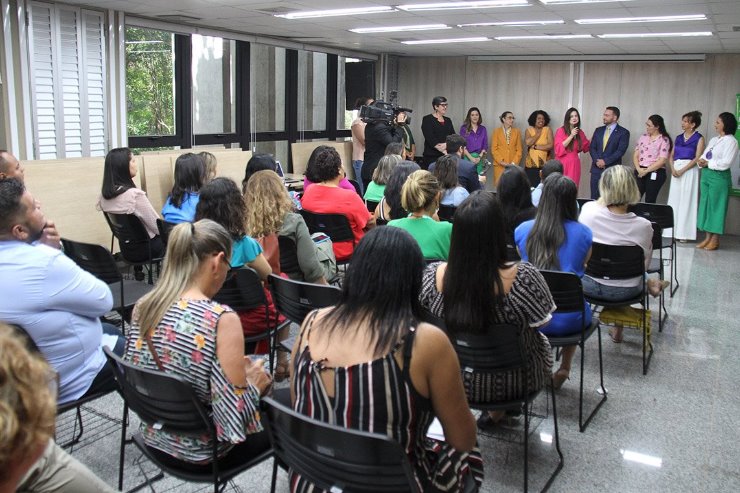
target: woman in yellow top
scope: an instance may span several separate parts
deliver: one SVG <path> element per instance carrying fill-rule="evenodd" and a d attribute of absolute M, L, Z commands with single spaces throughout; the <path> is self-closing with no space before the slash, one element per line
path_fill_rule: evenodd
<path fill-rule="evenodd" d="M 544 110 L 536 110 L 529 116 L 528 121 L 529 126 L 525 133 L 525 143 L 527 147 L 527 153 L 525 161 L 525 170 L 532 187 L 538 186 L 540 182 L 540 170 L 544 164 L 549 158 L 553 145 L 553 136 L 551 128 L 549 127 L 550 117 Z"/>
<path fill-rule="evenodd" d="M 522 142 L 520 130 L 512 126 L 516 118 L 511 111 L 505 111 L 499 118 L 503 126 L 495 129 L 492 135 L 492 152 L 494 163 L 494 183 L 498 183 L 498 179 L 503 172 L 506 165 L 519 165 L 522 157 Z"/>

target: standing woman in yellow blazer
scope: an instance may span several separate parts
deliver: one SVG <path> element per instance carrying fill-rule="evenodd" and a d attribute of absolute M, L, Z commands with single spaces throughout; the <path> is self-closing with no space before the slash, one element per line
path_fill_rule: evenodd
<path fill-rule="evenodd" d="M 521 134 L 518 128 L 513 127 L 515 117 L 511 111 L 505 111 L 499 118 L 503 125 L 495 129 L 492 135 L 492 152 L 494 163 L 494 183 L 497 184 L 500 176 L 503 174 L 505 166 L 511 164 L 519 166 L 522 158 L 522 143 Z"/>

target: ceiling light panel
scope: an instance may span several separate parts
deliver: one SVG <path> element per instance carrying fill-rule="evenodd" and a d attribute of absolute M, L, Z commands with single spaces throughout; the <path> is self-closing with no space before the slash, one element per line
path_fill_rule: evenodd
<path fill-rule="evenodd" d="M 426 25 L 394 26 L 393 26 L 362 28 L 349 29 L 350 32 L 361 34 L 386 33 L 398 32 L 417 31 L 451 29 L 451 27 L 443 24 L 428 24 Z"/>
<path fill-rule="evenodd" d="M 659 16 L 645 17 L 632 17 L 610 18 L 579 19 L 575 19 L 574 22 L 581 24 L 612 24 L 635 23 L 647 23 L 670 22 L 693 21 L 705 20 L 708 18 L 703 14 L 693 14 L 691 15 Z"/>
<path fill-rule="evenodd" d="M 518 21 L 496 22 L 475 23 L 465 24 L 459 24 L 456 26 L 462 28 L 467 27 L 491 27 L 495 26 L 514 27 L 542 26 L 549 25 L 564 24 L 565 20 L 545 20 L 541 21 Z"/>
<path fill-rule="evenodd" d="M 631 1 L 633 0 L 538 0 L 542 3 L 546 5 L 551 5 L 574 4 L 580 4 L 603 3 L 615 2 L 619 1 L 622 2 Z"/>
<path fill-rule="evenodd" d="M 275 14 L 275 17 L 277 17 L 294 20 L 299 19 L 326 17 L 359 15 L 395 12 L 398 10 L 390 6 L 379 6 L 377 7 L 355 8 L 338 9 L 311 11 L 293 12 L 282 14 Z"/>
<path fill-rule="evenodd" d="M 567 34 L 565 35 L 533 35 L 511 36 L 503 36 L 495 37 L 494 39 L 501 41 L 528 40 L 552 40 L 575 39 L 588 39 L 593 37 L 589 34 Z"/>
<path fill-rule="evenodd" d="M 672 37 L 697 37 L 712 36 L 713 32 L 676 32 L 672 33 L 635 33 L 613 34 L 604 34 L 598 35 L 599 38 L 606 39 L 617 39 L 640 38 L 649 38 Z"/>
<path fill-rule="evenodd" d="M 529 6 L 528 0 L 491 0 L 489 1 L 472 1 L 450 2 L 443 2 L 419 4 L 398 5 L 396 8 L 406 11 L 438 11 L 451 10 L 474 9 L 480 9 L 506 7 Z"/>
<path fill-rule="evenodd" d="M 420 40 L 404 41 L 401 43 L 408 45 L 416 45 L 439 44 L 456 43 L 477 42 L 481 42 L 490 41 L 490 38 L 484 37 L 469 37 L 467 38 L 438 39 L 434 40 Z"/>

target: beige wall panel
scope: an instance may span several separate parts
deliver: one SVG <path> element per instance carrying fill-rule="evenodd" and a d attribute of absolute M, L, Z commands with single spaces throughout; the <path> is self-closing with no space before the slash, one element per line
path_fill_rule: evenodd
<path fill-rule="evenodd" d="M 111 233 L 102 213 L 95 210 L 100 193 L 103 175 L 103 157 L 100 158 L 85 158 L 60 160 L 24 161 L 26 185 L 34 197 L 41 202 L 44 213 L 48 220 L 54 221 L 61 235 L 72 240 L 103 245 L 110 249 Z"/>
<path fill-rule="evenodd" d="M 245 171 L 247 163 L 252 156 L 250 151 L 238 152 L 240 153 L 230 152 L 219 152 L 218 154 L 214 153 L 217 160 L 217 176 L 227 177 L 233 179 L 241 190 L 241 183 L 244 178 Z"/>
<path fill-rule="evenodd" d="M 305 174 L 308 159 L 315 148 L 321 145 L 325 145 L 335 148 L 339 154 L 346 174 L 349 178 L 353 176 L 352 167 L 352 147 L 351 142 L 341 141 L 312 141 L 310 142 L 298 142 L 291 144 L 291 149 L 293 161 L 293 173 L 301 175 Z"/>
<path fill-rule="evenodd" d="M 167 154 L 161 155 L 154 154 L 142 156 L 143 160 L 143 168 L 142 177 L 143 187 L 155 211 L 160 213 L 168 195 L 170 192 L 174 183 L 173 172 L 175 157 Z"/>

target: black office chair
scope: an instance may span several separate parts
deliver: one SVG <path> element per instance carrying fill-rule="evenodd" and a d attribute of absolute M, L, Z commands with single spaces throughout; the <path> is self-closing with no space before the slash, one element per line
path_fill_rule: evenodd
<path fill-rule="evenodd" d="M 140 368 L 124 361 L 104 347 L 105 354 L 114 371 L 119 390 L 125 402 L 120 447 L 119 478 L 119 491 L 122 487 L 125 447 L 129 408 L 139 417 L 142 422 L 162 430 L 185 435 L 216 437 L 216 429 L 208 410 L 200 400 L 191 385 L 181 377 L 157 371 Z M 181 460 L 147 445 L 140 433 L 134 432 L 133 441 L 145 456 L 163 471 L 182 480 L 201 483 L 212 482 L 215 493 L 219 493 L 225 484 L 235 476 L 260 463 L 272 456 L 272 450 L 257 451 L 251 456 L 246 457 L 237 465 L 231 464 L 227 467 L 223 467 L 223 460 L 218 460 L 218 441 L 213 439 L 212 460 L 207 464 L 196 464 Z M 146 484 L 151 486 L 151 480 L 147 479 Z"/>
<path fill-rule="evenodd" d="M 63 448 L 70 448 L 80 442 L 84 432 L 84 423 L 82 411 L 82 406 L 87 403 L 109 394 L 111 390 L 94 393 L 66 403 L 62 404 L 57 403 L 57 417 L 69 411 L 75 410 L 74 424 L 72 431 L 72 437 L 66 442 L 59 444 Z M 14 324 L 10 324 L 11 329 L 24 341 L 27 348 L 30 352 L 44 357 L 36 343 L 27 331 L 22 326 Z M 115 419 L 111 419 L 107 416 L 97 413 L 87 421 L 96 421 L 96 431 L 104 431 L 98 422 L 101 419 L 117 425 L 119 421 Z M 57 387 L 59 384 L 59 377 L 58 372 L 54 371 Z M 97 433 L 95 436 L 99 439 L 104 437 L 105 433 Z M 55 436 L 59 436 L 60 428 L 55 428 Z"/>
<path fill-rule="evenodd" d="M 495 400 L 496 381 L 512 372 L 519 371 L 521 375 L 521 382 L 527 383 L 529 371 L 527 357 L 521 343 L 521 329 L 515 325 L 498 324 L 481 334 L 460 333 L 451 335 L 451 341 L 459 359 L 464 387 L 470 407 L 481 411 L 524 410 L 524 492 L 528 492 L 528 464 L 530 415 L 533 402 L 542 389 L 523 394 L 504 401 Z M 549 385 L 552 404 L 555 448 L 559 458 L 558 464 L 549 477 L 542 491 L 546 491 L 550 486 L 563 467 L 564 461 L 560 447 L 555 394 L 553 387 Z"/>
<path fill-rule="evenodd" d="M 645 277 L 644 251 L 638 246 L 620 246 L 606 245 L 595 242 L 592 245 L 592 253 L 586 268 L 586 274 L 597 281 L 601 279 L 609 279 L 616 280 L 640 277 L 642 281 L 642 291 L 634 297 L 622 300 L 608 300 L 584 294 L 586 301 L 596 306 L 607 307 L 620 307 L 640 303 L 643 307 L 639 329 L 642 333 L 642 346 L 643 376 L 647 373 L 653 353 L 653 347 L 648 331 L 647 311 L 649 307 Z"/>
<path fill-rule="evenodd" d="M 674 218 L 673 208 L 669 205 L 644 203 L 640 202 L 629 207 L 629 211 L 633 212 L 637 215 L 657 224 L 664 231 L 670 228 L 671 232 L 671 237 L 661 237 L 660 248 L 656 248 L 662 253 L 662 249 L 669 249 L 671 253 L 670 259 L 663 259 L 661 254 L 661 261 L 670 264 L 670 296 L 673 297 L 675 292 L 679 287 L 677 276 L 676 254 L 677 250 L 677 245 L 675 237 Z"/>
<path fill-rule="evenodd" d="M 311 311 L 316 309 L 336 305 L 341 295 L 341 291 L 337 286 L 315 284 L 287 279 L 270 273 L 268 282 L 272 295 L 274 305 L 278 312 L 285 316 L 289 321 L 300 325 Z M 292 349 L 294 338 L 285 341 L 281 344 L 282 348 L 288 351 Z"/>
<path fill-rule="evenodd" d="M 61 241 L 66 255 L 70 258 L 81 268 L 109 285 L 113 298 L 113 308 L 121 317 L 121 332 L 125 334 L 125 321 L 130 322 L 131 311 L 138 300 L 153 289 L 153 286 L 142 281 L 130 280 L 124 280 L 113 257 L 108 250 L 99 245 L 73 241 L 63 238 Z"/>
<path fill-rule="evenodd" d="M 579 210 L 580 211 L 586 203 L 593 201 L 593 199 L 587 198 L 576 198 Z"/>
<path fill-rule="evenodd" d="M 281 271 L 290 277 L 302 279 L 303 276 L 298 259 L 296 242 L 291 238 L 278 235 L 278 242 L 280 254 L 280 265 Z"/>
<path fill-rule="evenodd" d="M 171 230 L 177 225 L 159 218 L 156 220 L 159 233 L 164 245 L 166 246 L 168 241 L 169 235 Z"/>
<path fill-rule="evenodd" d="M 104 215 L 113 235 L 118 241 L 122 258 L 127 264 L 135 266 L 143 266 L 147 267 L 149 284 L 153 283 L 152 271 L 155 265 L 159 268 L 164 252 L 153 252 L 151 248 L 152 244 L 150 240 L 149 235 L 139 217 L 132 214 L 119 214 L 104 212 Z"/>
<path fill-rule="evenodd" d="M 267 428 L 274 453 L 281 463 L 324 491 L 361 493 L 406 492 L 418 492 L 412 469 L 407 456 L 400 444 L 388 436 L 349 429 L 315 420 L 300 414 L 268 397 L 261 401 L 267 420 Z M 271 492 L 275 491 L 278 461 L 274 461 Z"/>
<path fill-rule="evenodd" d="M 601 330 L 598 318 L 592 316 L 590 320 L 586 320 L 584 298 L 581 281 L 576 274 L 545 270 L 541 270 L 557 308 L 555 313 L 581 313 L 582 324 L 578 331 L 566 336 L 547 336 L 551 346 L 558 349 L 568 346 L 578 345 L 580 349 L 580 380 L 579 403 L 579 430 L 583 432 L 602 405 L 607 399 L 607 393 L 604 384 Z M 584 421 L 583 414 L 585 343 L 594 332 L 598 333 L 599 374 L 602 397 L 594 409 Z"/>
<path fill-rule="evenodd" d="M 354 249 L 355 243 L 355 238 L 348 218 L 342 214 L 328 214 L 311 212 L 304 209 L 299 212 L 302 215 L 311 234 L 318 232 L 322 232 L 328 235 L 335 244 L 339 242 L 351 241 Z M 337 265 L 349 263 L 351 256 L 346 259 L 337 259 Z"/>
<path fill-rule="evenodd" d="M 362 198 L 363 196 L 359 183 L 356 180 L 352 179 L 348 179 L 348 181 L 354 188 L 357 194 Z"/>
<path fill-rule="evenodd" d="M 657 274 L 661 280 L 664 279 L 664 264 L 662 244 L 663 244 L 662 229 L 656 222 L 651 222 L 653 230 L 652 243 L 653 251 L 657 251 L 659 254 L 659 258 L 651 258 L 651 262 L 646 270 L 647 274 Z M 659 308 L 658 312 L 659 328 L 659 332 L 663 331 L 665 319 L 669 316 L 665 304 L 665 291 L 661 289 L 659 297 Z"/>
<path fill-rule="evenodd" d="M 453 206 L 445 205 L 439 205 L 438 216 L 441 221 L 453 222 L 454 218 L 454 214 L 455 214 L 457 207 Z"/>
<path fill-rule="evenodd" d="M 257 272 L 248 267 L 239 267 L 230 271 L 222 287 L 213 299 L 219 303 L 227 305 L 238 313 L 263 307 L 264 311 L 267 330 L 261 334 L 245 337 L 245 346 L 267 339 L 269 343 L 269 356 L 270 368 L 275 369 L 275 347 L 274 342 L 275 336 L 287 323 L 278 325 L 277 316 L 272 320 L 269 313 L 269 303 L 261 280 Z"/>
<path fill-rule="evenodd" d="M 366 200 L 365 199 L 365 203 L 368 210 L 371 214 L 374 213 L 379 203 L 378 201 Z"/>

